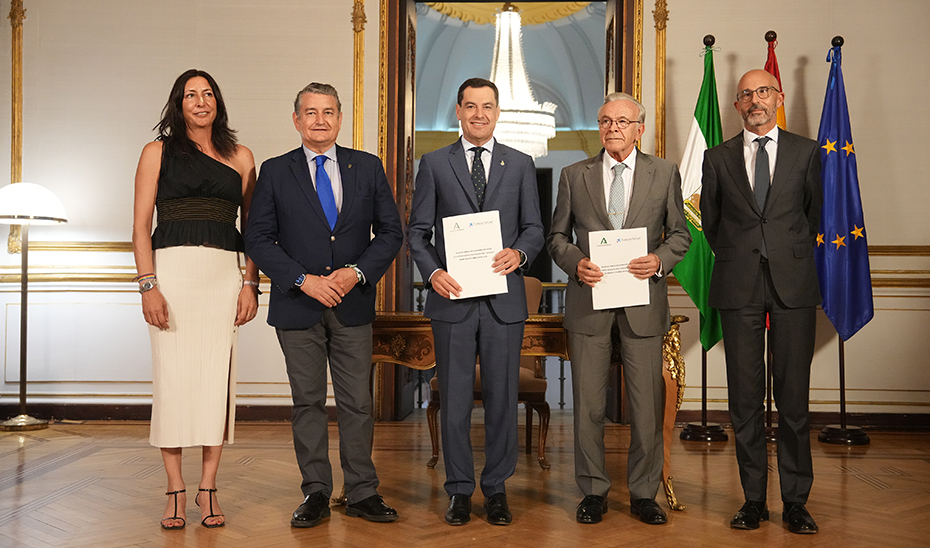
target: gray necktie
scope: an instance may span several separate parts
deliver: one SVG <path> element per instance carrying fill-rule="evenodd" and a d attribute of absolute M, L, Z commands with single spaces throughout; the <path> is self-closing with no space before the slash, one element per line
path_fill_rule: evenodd
<path fill-rule="evenodd" d="M 770 138 L 766 137 L 760 137 L 754 140 L 758 143 L 758 148 L 756 156 L 754 172 L 754 196 L 761 212 L 764 208 L 766 198 L 770 185 L 770 168 L 769 157 L 765 147 Z"/>
<path fill-rule="evenodd" d="M 761 213 L 764 209 L 765 201 L 770 185 L 770 170 L 769 157 L 767 152 L 765 146 L 771 139 L 763 136 L 754 140 L 759 144 L 757 152 L 755 164 L 754 177 L 754 195 Z M 768 257 L 763 234 L 763 242 L 760 250 L 762 257 Z"/>
<path fill-rule="evenodd" d="M 622 229 L 625 206 L 625 192 L 622 174 L 626 167 L 622 162 L 613 166 L 614 177 L 610 188 L 608 208 L 608 214 L 612 227 L 617 230 Z"/>

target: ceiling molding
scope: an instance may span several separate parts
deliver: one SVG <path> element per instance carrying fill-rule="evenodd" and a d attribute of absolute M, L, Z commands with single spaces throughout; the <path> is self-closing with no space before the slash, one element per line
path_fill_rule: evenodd
<path fill-rule="evenodd" d="M 591 2 L 537 2 L 527 3 L 515 2 L 513 7 L 520 12 L 523 25 L 532 25 L 548 23 L 574 14 L 586 8 Z M 444 15 L 466 22 L 473 22 L 480 25 L 495 23 L 497 14 L 505 3 L 469 2 L 427 2 L 426 5 Z"/>

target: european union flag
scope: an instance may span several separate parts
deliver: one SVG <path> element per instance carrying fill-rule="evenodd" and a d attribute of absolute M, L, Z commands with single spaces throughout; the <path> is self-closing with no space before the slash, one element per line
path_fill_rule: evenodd
<path fill-rule="evenodd" d="M 818 136 L 821 151 L 824 198 L 820 229 L 817 239 L 816 259 L 824 310 L 843 340 L 848 340 L 874 316 L 867 241 L 859 189 L 855 151 L 851 132 L 841 65 L 841 47 L 832 47 L 826 61 L 832 62 Z"/>

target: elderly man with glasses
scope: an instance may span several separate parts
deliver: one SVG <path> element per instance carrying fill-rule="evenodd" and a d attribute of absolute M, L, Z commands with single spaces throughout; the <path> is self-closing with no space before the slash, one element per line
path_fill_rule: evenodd
<path fill-rule="evenodd" d="M 645 110 L 642 104 L 627 94 L 613 93 L 606 97 L 597 117 L 603 150 L 597 155 L 562 169 L 557 200 L 547 244 L 550 255 L 574 283 L 568 283 L 564 324 L 568 332 L 573 386 L 575 477 L 584 497 L 576 510 L 576 521 L 588 524 L 600 522 L 608 507 L 607 496 L 611 483 L 606 467 L 604 440 L 608 378 L 611 353 L 611 328 L 614 323 L 619 327 L 628 411 L 631 419 L 631 438 L 627 468 L 631 512 L 647 524 L 665 524 L 668 518 L 655 501 L 661 480 L 664 453 L 662 429 L 664 398 L 662 343 L 671 323 L 667 295 L 667 275 L 688 251 L 691 239 L 683 211 L 680 174 L 677 165 L 637 150 L 636 143 L 644 132 Z M 603 271 L 590 259 L 589 232 L 646 227 L 648 254 L 630 261 L 627 274 L 648 282 L 649 298 L 648 305 L 594 310 L 592 289 L 603 280 Z"/>

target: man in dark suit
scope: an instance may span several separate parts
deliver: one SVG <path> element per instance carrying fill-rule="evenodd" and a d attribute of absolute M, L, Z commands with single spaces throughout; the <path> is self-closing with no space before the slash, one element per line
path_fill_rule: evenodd
<path fill-rule="evenodd" d="M 683 212 L 680 172 L 675 164 L 638 151 L 635 144 L 644 133 L 645 109 L 640 102 L 623 92 L 607 95 L 597 117 L 603 150 L 596 156 L 563 168 L 560 179 L 557 201 L 547 245 L 554 262 L 569 275 L 564 325 L 568 332 L 573 386 L 575 481 L 585 496 L 575 511 L 579 523 L 598 523 L 607 509 L 607 494 L 611 484 L 606 469 L 604 439 L 612 323 L 619 327 L 628 408 L 631 418 L 631 440 L 628 462 L 628 483 L 632 512 L 647 524 L 665 524 L 668 518 L 654 500 L 662 480 L 664 392 L 662 344 L 671 322 L 667 294 L 667 275 L 687 252 L 691 239 Z M 593 309 L 592 289 L 603 277 L 600 267 L 590 260 L 589 233 L 595 231 L 646 227 L 648 254 L 630 261 L 628 272 L 639 280 L 649 280 L 649 305 L 601 310 Z"/>
<path fill-rule="evenodd" d="M 766 507 L 767 461 L 763 408 L 766 380 L 765 361 L 766 315 L 770 326 L 768 339 L 773 353 L 773 389 L 779 416 L 777 457 L 784 510 L 782 516 L 792 533 L 817 533 L 817 526 L 805 507 L 813 480 L 808 411 L 811 362 L 815 344 L 816 308 L 821 301 L 814 254 L 822 202 L 820 153 L 816 142 L 777 128 L 775 115 L 785 99 L 774 76 L 762 70 L 752 70 L 739 79 L 735 107 L 745 122 L 742 133 L 704 153 L 701 209 L 703 229 L 715 256 L 708 304 L 720 310 L 727 363 L 729 410 L 735 433 L 738 464 L 746 502 L 730 522 L 731 528 L 756 529 L 769 515 Z"/>
<path fill-rule="evenodd" d="M 329 498 L 334 487 L 328 454 L 327 377 L 326 368 L 329 362 L 336 402 L 341 459 L 347 499 L 346 514 L 378 522 L 394 521 L 398 514 L 376 493 L 379 483 L 371 457 L 373 426 L 370 380 L 372 344 L 371 322 L 375 319 L 376 286 L 402 245 L 403 233 L 400 217 L 380 160 L 371 154 L 334 145 L 343 119 L 336 89 L 327 84 L 311 83 L 296 96 L 293 122 L 302 139 L 302 147 L 263 163 L 251 207 L 245 238 L 247 251 L 272 282 L 268 321 L 275 329 L 285 357 L 293 399 L 292 424 L 296 456 L 303 479 L 301 487 L 305 498 L 290 520 L 294 527 L 313 527 L 330 514 Z"/>
<path fill-rule="evenodd" d="M 480 479 L 489 523 L 506 526 L 512 519 L 505 494 L 505 481 L 514 473 L 517 460 L 517 401 L 520 353 L 527 310 L 523 274 L 544 244 L 534 164 L 529 156 L 495 141 L 492 134 L 500 113 L 498 90 L 492 82 L 477 77 L 464 82 L 458 92 L 456 114 L 461 123 L 463 137 L 451 145 L 422 156 L 417 176 L 412 210 L 407 233 L 411 252 L 429 289 L 424 315 L 430 318 L 435 342 L 438 378 L 442 404 L 441 435 L 446 476 L 445 488 L 451 500 L 444 519 L 453 526 L 469 522 L 475 479 L 470 430 L 477 356 L 480 358 L 485 424 L 485 466 Z M 503 249 L 493 257 L 492 270 L 507 277 L 507 293 L 452 301 L 451 295 L 458 297 L 466 280 L 456 280 L 447 272 L 446 251 L 442 219 L 448 216 L 499 210 Z"/>

